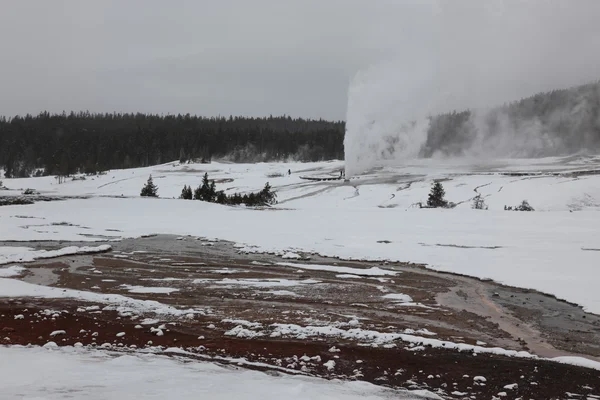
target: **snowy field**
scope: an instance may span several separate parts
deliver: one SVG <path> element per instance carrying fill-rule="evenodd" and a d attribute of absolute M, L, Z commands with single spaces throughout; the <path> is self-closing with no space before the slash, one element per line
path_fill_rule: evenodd
<path fill-rule="evenodd" d="M 395 391 L 363 382 L 345 382 L 286 375 L 274 376 L 258 372 L 208 363 L 186 362 L 151 354 L 111 355 L 101 351 L 65 347 L 58 349 L 44 348 L 0 347 L 0 385 L 2 392 L 0 397 L 8 399 L 45 399 L 85 398 L 90 400 L 99 399 L 168 399 L 174 396 L 178 399 L 280 399 L 313 399 L 317 400 L 334 399 L 358 400 L 393 399 L 440 399 L 432 394 L 420 396 L 418 391 Z"/>
<path fill-rule="evenodd" d="M 428 264 L 430 268 L 492 279 L 514 286 L 536 289 L 584 306 L 586 310 L 600 314 L 600 274 L 600 240 L 597 235 L 600 219 L 600 176 L 590 172 L 600 168 L 600 160 L 594 157 L 580 158 L 504 161 L 486 165 L 439 163 L 434 168 L 424 163 L 413 163 L 404 167 L 386 167 L 347 181 L 318 182 L 304 180 L 300 177 L 337 177 L 343 167 L 343 162 L 244 164 L 181 164 L 177 162 L 148 168 L 110 171 L 106 174 L 58 184 L 55 178 L 5 179 L 1 196 L 18 196 L 27 187 L 47 196 L 84 196 L 89 198 L 0 207 L 0 240 L 26 241 L 39 240 L 98 241 L 160 233 L 208 237 L 234 241 L 245 251 L 318 253 L 352 259 L 393 260 Z M 198 186 L 205 171 L 217 184 L 217 189 L 230 193 L 260 190 L 267 181 L 277 190 L 279 204 L 272 210 L 257 210 L 176 199 L 184 185 Z M 433 179 L 445 179 L 446 199 L 459 204 L 454 210 L 419 209 L 414 203 L 425 202 Z M 20 244 L 20 248 L 0 248 L 0 260 L 15 261 L 43 257 Z M 159 199 L 139 198 L 139 191 L 151 173 L 159 190 Z M 528 213 L 503 211 L 505 205 L 516 206 L 526 198 L 537 211 Z M 489 206 L 489 211 L 471 210 L 471 200 L 479 192 Z"/>

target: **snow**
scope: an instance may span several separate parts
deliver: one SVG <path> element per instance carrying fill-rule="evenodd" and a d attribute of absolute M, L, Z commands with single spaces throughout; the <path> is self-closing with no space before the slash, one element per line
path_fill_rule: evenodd
<path fill-rule="evenodd" d="M 281 256 L 284 259 L 301 259 L 302 257 L 302 256 L 296 253 L 292 252 L 287 252 Z"/>
<path fill-rule="evenodd" d="M 61 335 L 65 335 L 66 333 L 66 331 L 64 330 L 57 330 L 50 333 L 50 335 L 51 337 Z"/>
<path fill-rule="evenodd" d="M 178 291 L 179 289 L 164 287 L 151 287 L 137 286 L 124 284 L 120 286 L 128 291 L 128 292 L 133 293 L 146 294 L 148 293 L 167 294 Z"/>
<path fill-rule="evenodd" d="M 595 233 L 600 222 L 600 175 L 572 176 L 506 176 L 505 171 L 564 172 L 598 168 L 598 159 L 574 159 L 549 158 L 537 160 L 503 160 L 487 165 L 416 161 L 400 167 L 387 167 L 349 181 L 315 182 L 301 180 L 298 173 L 278 178 L 266 178 L 268 173 L 282 169 L 303 170 L 302 175 L 328 175 L 340 170 L 344 162 L 231 164 L 187 164 L 172 163 L 146 168 L 110 171 L 105 175 L 82 181 L 69 181 L 59 185 L 50 177 L 5 180 L 7 195 L 20 193 L 17 188 L 29 187 L 48 195 L 85 195 L 91 198 L 36 203 L 32 205 L 0 207 L 0 240 L 63 240 L 86 241 L 136 237 L 158 233 L 229 240 L 249 249 L 283 255 L 318 254 L 356 260 L 382 260 L 422 263 L 433 269 L 492 279 L 507 285 L 535 289 L 583 306 L 585 310 L 600 314 L 600 276 L 596 273 L 600 260 L 600 244 Z M 200 180 L 206 170 L 213 179 L 233 179 L 233 183 L 218 185 L 227 192 L 258 190 L 268 180 L 278 193 L 279 204 L 272 212 L 173 199 L 178 196 L 184 184 L 190 185 Z M 416 202 L 425 201 L 432 181 L 443 177 L 448 200 L 461 204 L 450 210 L 412 208 Z M 0 264 L 33 258 L 37 252 L 30 249 L 0 247 Z M 159 187 L 160 199 L 139 198 L 139 190 L 151 173 Z M 528 213 L 503 211 L 504 205 L 516 205 L 526 198 L 537 211 Z M 480 192 L 489 206 L 489 211 L 471 210 L 469 201 Z M 203 224 L 189 224 L 190 215 L 203 215 Z M 362 276 L 365 271 L 357 270 L 348 273 Z"/>
<path fill-rule="evenodd" d="M 392 300 L 396 302 L 407 303 L 409 303 L 413 301 L 411 297 L 409 295 L 403 294 L 394 294 L 390 293 L 383 296 L 382 295 L 383 298 Z"/>
<path fill-rule="evenodd" d="M 274 376 L 256 371 L 220 366 L 212 363 L 179 361 L 177 353 L 170 357 L 148 354 L 118 355 L 96 350 L 81 348 L 62 347 L 58 349 L 11 347 L 0 346 L 0 375 L 2 379 L 2 398 L 20 398 L 54 400 L 68 396 L 76 398 L 83 397 L 89 400 L 120 399 L 162 399 L 175 398 L 182 400 L 205 398 L 216 400 L 244 399 L 279 400 L 331 399 L 356 400 L 439 398 L 429 392 L 416 392 L 389 389 L 362 382 L 347 382 L 292 375 Z"/>
<path fill-rule="evenodd" d="M 8 266 L 10 267 L 0 268 L 0 278 L 7 278 L 12 277 L 19 276 L 23 273 L 22 272 L 26 270 L 24 267 L 18 266 Z"/>
<path fill-rule="evenodd" d="M 500 355 L 521 358 L 539 358 L 527 352 L 511 350 L 495 347 L 491 348 L 454 342 L 413 335 L 418 333 L 430 336 L 434 333 L 424 329 L 416 331 L 407 328 L 403 333 L 387 332 L 381 332 L 356 328 L 346 330 L 332 326 L 302 326 L 294 324 L 287 324 L 275 323 L 270 325 L 273 330 L 271 337 L 287 336 L 302 339 L 310 337 L 332 337 L 359 341 L 371 344 L 384 344 L 400 340 L 400 341 L 421 346 L 428 346 L 432 348 L 441 348 L 451 350 Z M 594 361 L 579 357 L 558 357 L 545 359 L 548 360 L 600 370 L 600 362 Z M 475 376 L 473 381 L 486 382 L 485 378 L 481 376 Z"/>
<path fill-rule="evenodd" d="M 267 293 L 272 294 L 278 296 L 286 296 L 297 297 L 301 297 L 301 296 L 291 291 L 285 290 L 272 290 L 267 292 Z"/>
<path fill-rule="evenodd" d="M 264 336 L 264 333 L 260 332 L 253 331 L 249 329 L 244 328 L 242 325 L 238 325 L 230 330 L 229 330 L 224 333 L 225 336 L 235 336 L 233 337 L 252 339 L 257 337 Z"/>
<path fill-rule="evenodd" d="M 263 324 L 256 322 L 251 322 L 246 320 L 236 319 L 222 319 L 221 322 L 233 324 L 240 325 L 254 329 L 262 328 Z"/>
<path fill-rule="evenodd" d="M 115 294 L 104 294 L 70 289 L 66 289 L 37 285 L 13 279 L 4 278 L 0 278 L 0 297 L 27 297 L 50 298 L 68 298 L 111 305 L 119 311 L 128 311 L 142 313 L 149 313 L 163 314 L 177 316 L 183 316 L 191 312 L 200 312 L 192 310 L 181 310 L 155 301 L 147 300 L 139 300 Z"/>
<path fill-rule="evenodd" d="M 347 274 L 363 276 L 393 276 L 399 273 L 395 271 L 381 269 L 377 267 L 373 267 L 366 269 L 348 267 L 327 265 L 309 264 L 290 263 L 286 262 L 280 262 L 275 265 L 286 266 L 308 270 L 328 271 L 343 274 Z"/>
<path fill-rule="evenodd" d="M 330 371 L 333 371 L 335 367 L 336 364 L 334 360 L 330 360 L 326 362 L 322 365 L 325 367 Z"/>
<path fill-rule="evenodd" d="M 262 288 L 279 287 L 292 287 L 301 285 L 321 283 L 321 281 L 311 279 L 299 280 L 279 279 L 275 278 L 271 279 L 259 279 L 249 278 L 247 279 L 224 279 L 220 280 L 202 279 L 196 279 L 192 281 L 195 284 L 211 283 L 220 285 L 237 286 L 242 286 Z"/>
<path fill-rule="evenodd" d="M 579 357 L 567 356 L 562 356 L 558 357 L 555 357 L 551 360 L 561 363 L 579 366 L 593 369 L 600 370 L 600 362 L 587 359 Z"/>
<path fill-rule="evenodd" d="M 71 246 L 55 250 L 37 250 L 27 247 L 0 246 L 0 265 L 16 262 L 30 262 L 39 259 L 44 259 L 79 254 L 85 254 L 105 252 L 110 250 L 112 246 L 106 245 L 102 245 L 95 247 L 83 247 Z"/>

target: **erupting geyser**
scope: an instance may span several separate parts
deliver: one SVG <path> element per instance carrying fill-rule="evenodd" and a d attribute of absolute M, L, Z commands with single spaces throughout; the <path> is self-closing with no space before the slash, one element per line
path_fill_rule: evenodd
<path fill-rule="evenodd" d="M 380 36 L 393 50 L 356 75 L 348 90 L 347 124 L 344 144 L 347 176 L 356 175 L 383 164 L 399 164 L 410 159 L 441 156 L 478 158 L 537 157 L 600 149 L 595 140 L 600 134 L 599 94 L 597 89 L 590 87 L 543 98 L 549 105 L 544 107 L 526 102 L 510 109 L 507 103 L 542 92 L 571 87 L 599 79 L 600 55 L 600 28 L 595 19 L 600 13 L 600 2 L 593 0 L 573 2 L 549 2 L 544 0 L 450 1 L 439 0 L 406 5 L 406 14 L 415 16 L 404 21 L 401 34 L 397 37 Z M 435 119 L 441 113 L 453 113 L 444 118 Z"/>

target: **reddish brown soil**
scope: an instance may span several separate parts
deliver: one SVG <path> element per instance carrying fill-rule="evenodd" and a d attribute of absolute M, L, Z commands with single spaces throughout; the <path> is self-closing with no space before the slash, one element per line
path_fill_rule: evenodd
<path fill-rule="evenodd" d="M 388 386 L 410 388 L 426 388 L 448 398 L 463 397 L 452 393 L 462 392 L 481 398 L 491 398 L 501 392 L 507 393 L 506 399 L 526 398 L 547 399 L 568 398 L 567 392 L 587 395 L 600 393 L 600 379 L 598 371 L 539 360 L 512 358 L 435 349 L 413 352 L 398 348 L 385 348 L 362 347 L 355 344 L 336 341 L 298 340 L 262 338 L 250 340 L 225 337 L 219 329 L 207 329 L 207 317 L 200 317 L 188 322 L 172 325 L 167 321 L 145 326 L 141 329 L 134 328 L 140 321 L 118 316 L 115 311 L 89 312 L 78 312 L 76 304 L 55 300 L 45 301 L 30 299 L 21 299 L 0 302 L 0 344 L 42 345 L 52 340 L 59 345 L 73 345 L 77 342 L 96 347 L 110 342 L 112 349 L 127 351 L 132 345 L 141 348 L 153 346 L 178 347 L 192 353 L 191 358 L 222 357 L 243 358 L 247 360 L 302 371 L 302 356 L 320 357 L 320 362 L 314 360 L 306 361 L 303 369 L 306 374 L 330 378 L 357 379 Z M 167 327 L 162 337 L 150 332 L 150 327 L 164 323 Z M 474 385 L 474 376 L 484 376 L 487 380 L 484 385 Z M 333 371 L 328 371 L 323 363 L 333 359 L 336 364 Z M 516 390 L 503 389 L 505 385 L 518 383 Z M 67 333 L 51 337 L 51 332 L 63 330 Z M 332 346 L 338 347 L 339 352 L 329 352 Z M 115 336 L 121 332 L 126 334 L 121 337 Z M 57 310 L 47 314 L 44 310 Z"/>

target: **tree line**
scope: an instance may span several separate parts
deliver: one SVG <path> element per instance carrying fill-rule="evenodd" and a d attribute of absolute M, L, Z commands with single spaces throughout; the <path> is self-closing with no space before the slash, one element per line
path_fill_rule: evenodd
<path fill-rule="evenodd" d="M 299 161 L 317 161 L 343 158 L 344 122 L 295 118 L 286 116 L 258 118 L 246 117 L 215 117 L 211 118 L 188 115 L 165 115 L 121 113 L 96 114 L 87 112 L 54 114 L 43 112 L 36 116 L 0 117 L 0 168 L 4 169 L 7 177 L 24 177 L 34 175 L 69 175 L 79 172 L 91 174 L 106 170 L 154 165 L 178 159 L 182 161 L 193 160 L 208 162 L 215 157 L 224 157 L 234 162 L 274 161 L 292 158 Z M 595 82 L 577 87 L 541 93 L 492 109 L 475 125 L 470 110 L 451 112 L 430 117 L 426 140 L 420 151 L 420 157 L 430 157 L 437 153 L 453 156 L 461 155 L 482 135 L 491 139 L 509 133 L 508 140 L 527 144 L 527 135 L 534 129 L 541 144 L 533 146 L 523 146 L 526 153 L 518 155 L 528 157 L 572 154 L 582 150 L 600 151 L 600 83 Z"/>
<path fill-rule="evenodd" d="M 24 177 L 34 175 L 68 175 L 76 173 L 96 173 L 103 170 L 149 166 L 176 160 L 208 161 L 216 157 L 225 157 L 235 162 L 250 162 L 279 160 L 291 158 L 301 161 L 316 161 L 334 159 L 343 159 L 343 140 L 345 125 L 343 121 L 311 120 L 286 116 L 258 118 L 246 117 L 217 117 L 211 118 L 188 115 L 167 115 L 116 113 L 95 114 L 87 112 L 54 114 L 43 112 L 36 116 L 29 115 L 10 118 L 0 117 L 0 168 L 4 168 L 7 177 Z"/>

